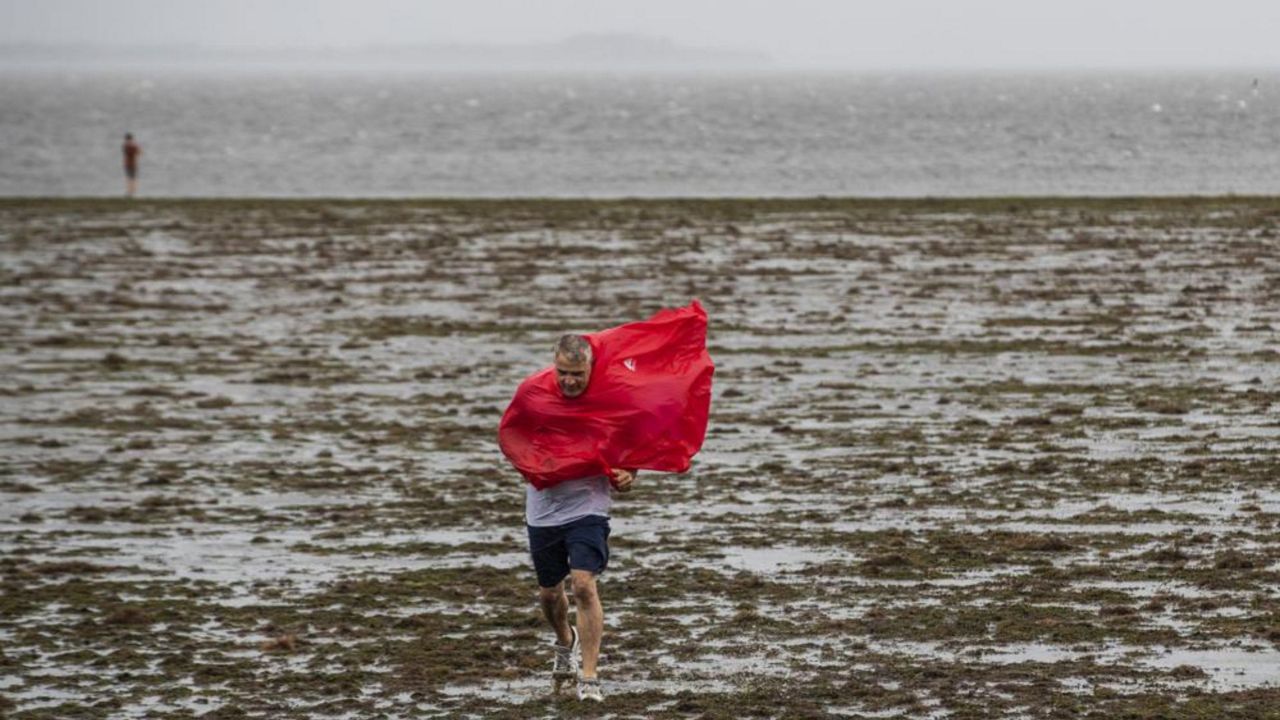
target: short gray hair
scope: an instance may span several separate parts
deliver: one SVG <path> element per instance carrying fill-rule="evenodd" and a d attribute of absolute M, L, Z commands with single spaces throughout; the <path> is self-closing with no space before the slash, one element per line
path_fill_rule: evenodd
<path fill-rule="evenodd" d="M 559 338 L 554 348 L 555 355 L 573 363 L 588 362 L 592 359 L 592 349 L 590 344 L 584 336 L 571 334 L 566 334 Z"/>

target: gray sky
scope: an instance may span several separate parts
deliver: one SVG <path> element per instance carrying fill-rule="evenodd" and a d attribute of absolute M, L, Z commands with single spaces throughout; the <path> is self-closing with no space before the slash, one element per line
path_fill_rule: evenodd
<path fill-rule="evenodd" d="M 649 0 L 0 0 L 0 44 L 35 43 L 292 46 L 460 43 L 550 43 L 578 33 L 623 32 L 663 36 L 687 45 L 756 49 L 767 52 L 782 66 L 869 68 L 951 67 L 956 68 L 1280 66 L 1280 2 L 1269 0 Z"/>

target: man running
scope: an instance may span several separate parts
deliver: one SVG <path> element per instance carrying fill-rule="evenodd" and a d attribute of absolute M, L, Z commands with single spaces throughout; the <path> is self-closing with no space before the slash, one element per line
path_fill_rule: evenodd
<path fill-rule="evenodd" d="M 597 672 L 604 616 L 597 588 L 597 577 L 608 564 L 609 513 L 614 492 L 630 492 L 639 468 L 672 473 L 687 472 L 706 435 L 714 367 L 706 348 L 707 314 L 695 299 L 686 307 L 661 309 L 646 320 L 628 323 L 585 336 L 563 335 L 554 346 L 553 364 L 528 376 L 518 387 L 498 426 L 498 443 L 504 455 L 527 481 L 525 518 L 542 609 L 556 636 L 553 681 L 556 689 L 576 676 L 580 659 L 579 699 L 600 702 L 603 698 Z M 577 609 L 576 626 L 568 623 L 569 600 L 562 583 L 568 577 Z"/>
<path fill-rule="evenodd" d="M 635 470 L 615 468 L 612 486 L 609 478 L 603 475 L 563 481 L 541 490 L 526 483 L 526 519 L 530 550 L 538 581 L 541 607 L 556 636 L 553 681 L 556 687 L 577 677 L 579 699 L 599 702 L 603 699 L 597 668 L 603 628 L 603 611 L 595 579 L 606 567 L 608 560 L 609 513 L 613 491 L 629 492 L 636 474 Z M 556 383 L 563 397 L 571 400 L 584 395 L 590 382 L 593 355 L 590 343 L 581 335 L 564 335 L 556 344 L 554 354 Z M 570 578 L 577 613 L 576 628 L 568 621 L 568 600 L 563 584 L 566 576 Z M 581 661 L 581 675 L 578 668 L 579 656 Z"/>
<path fill-rule="evenodd" d="M 132 198 L 136 195 L 138 168 L 138 159 L 142 153 L 141 147 L 134 139 L 132 133 L 125 133 L 122 149 L 124 169 L 127 184 L 126 191 L 127 196 Z"/>

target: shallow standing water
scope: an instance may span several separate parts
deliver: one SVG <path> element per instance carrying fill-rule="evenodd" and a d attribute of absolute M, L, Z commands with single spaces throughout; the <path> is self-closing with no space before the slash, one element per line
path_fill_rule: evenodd
<path fill-rule="evenodd" d="M 1268 716 L 1280 702 L 1280 547 L 1278 202 L 1265 199 L 1095 201 L 249 202 L 0 201 L 0 574 L 0 711 L 13 718 L 548 717 L 586 714 L 573 700 L 549 696 L 547 644 L 524 551 L 521 484 L 495 450 L 494 427 L 517 381 L 542 365 L 558 333 L 599 329 L 699 297 L 711 314 L 710 345 L 718 366 L 710 434 L 690 474 L 642 474 L 636 491 L 616 506 L 612 565 L 601 583 L 609 626 L 602 669 L 616 716 L 909 717 Z"/>
<path fill-rule="evenodd" d="M 119 148 L 123 132 L 134 132 L 144 147 L 140 189 L 148 196 L 489 196 L 884 196 L 1240 194 L 1280 194 L 1280 145 L 1275 142 L 1280 95 L 1274 74 L 1244 71 L 1207 73 L 1122 73 L 809 75 L 790 73 L 715 76 L 441 75 L 394 72 L 329 75 L 231 72 L 41 70 L 0 67 L 0 195 L 116 195 L 124 191 Z"/>

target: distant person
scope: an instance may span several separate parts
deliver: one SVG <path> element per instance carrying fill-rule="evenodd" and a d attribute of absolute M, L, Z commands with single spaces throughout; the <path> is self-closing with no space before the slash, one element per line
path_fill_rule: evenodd
<path fill-rule="evenodd" d="M 127 184 L 126 195 L 131 198 L 136 194 L 137 186 L 138 160 L 142 153 L 141 147 L 134 139 L 132 133 L 125 133 L 124 142 L 122 147 L 123 163 Z"/>

